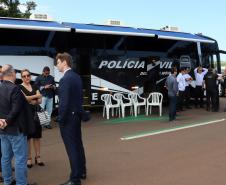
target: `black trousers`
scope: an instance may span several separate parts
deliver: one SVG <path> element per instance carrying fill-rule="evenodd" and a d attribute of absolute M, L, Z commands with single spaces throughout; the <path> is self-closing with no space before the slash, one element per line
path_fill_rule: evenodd
<path fill-rule="evenodd" d="M 204 94 L 202 86 L 196 86 L 195 91 L 195 106 L 197 107 L 198 103 L 199 104 L 201 108 L 203 105 L 203 98 Z"/>
<path fill-rule="evenodd" d="M 185 103 L 184 103 L 186 107 L 189 107 L 190 105 L 190 98 L 191 94 L 190 90 L 191 92 L 190 86 L 186 86 L 185 89 L 185 94 L 184 95 L 185 99 Z"/>
<path fill-rule="evenodd" d="M 86 173 L 86 161 L 84 149 L 82 140 L 81 125 L 81 117 L 75 114 L 74 115 L 70 115 L 70 117 L 66 123 L 62 124 L 60 122 L 60 130 L 61 134 L 66 150 L 69 160 L 71 169 L 70 180 L 75 183 L 80 182 L 80 176 L 85 173 Z"/>
<path fill-rule="evenodd" d="M 179 91 L 178 101 L 177 104 L 177 109 L 180 110 L 178 111 L 183 110 L 184 103 L 184 99 L 185 91 Z"/>
<path fill-rule="evenodd" d="M 209 90 L 207 90 L 206 93 L 207 107 L 208 110 L 210 110 L 210 105 L 212 105 L 211 107 L 213 111 L 217 111 L 218 109 L 218 102 L 217 98 L 218 98 L 217 94 L 217 90 L 213 89 Z"/>

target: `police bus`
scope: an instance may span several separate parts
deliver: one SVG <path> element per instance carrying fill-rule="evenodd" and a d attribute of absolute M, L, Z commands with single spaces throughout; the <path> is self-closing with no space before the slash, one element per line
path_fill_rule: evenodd
<path fill-rule="evenodd" d="M 166 30 L 159 30 L 121 26 L 69 23 L 68 22 L 60 23 L 52 21 L 43 21 L 24 19 L 0 18 L 0 65 L 8 63 L 13 65 L 18 71 L 24 68 L 28 68 L 32 73 L 34 77 L 41 74 L 43 66 L 48 65 L 56 81 L 60 80 L 61 76 L 54 67 L 54 59 L 57 53 L 66 51 L 72 55 L 74 63 L 73 69 L 81 75 L 83 81 L 84 95 L 84 106 L 96 106 L 101 105 L 100 96 L 104 93 L 113 93 L 118 92 L 127 94 L 135 91 L 142 95 L 149 92 L 153 88 L 164 93 L 165 78 L 169 75 L 172 66 L 181 67 L 189 67 L 192 71 L 196 66 L 213 67 L 220 73 L 221 72 L 220 55 L 220 51 L 216 40 L 200 34 L 192 34 L 183 32 Z"/>

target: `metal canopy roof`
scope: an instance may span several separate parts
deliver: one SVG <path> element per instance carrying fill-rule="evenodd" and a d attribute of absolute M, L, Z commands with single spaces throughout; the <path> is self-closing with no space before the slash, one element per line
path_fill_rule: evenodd
<path fill-rule="evenodd" d="M 65 27 L 67 26 L 61 24 L 57 22 L 51 21 L 41 21 L 25 19 L 21 19 L 5 18 L 0 18 L 0 28 L 15 29 L 35 30 L 50 31 L 59 31 L 70 32 L 71 30 L 71 28 Z"/>
<path fill-rule="evenodd" d="M 115 26 L 99 25 L 91 24 L 71 23 L 65 22 L 61 24 L 57 22 L 51 21 L 42 21 L 25 19 L 5 18 L 0 18 L 0 28 L 15 29 L 37 30 L 48 31 L 57 31 L 70 32 L 72 28 L 76 30 L 77 33 L 85 33 L 98 34 L 119 35 L 132 36 L 151 37 L 155 37 L 155 36 L 160 39 L 176 40 L 187 41 L 198 42 L 209 43 L 213 43 L 216 41 L 200 36 L 202 35 L 197 35 L 188 33 L 180 32 L 175 32 L 158 30 L 138 28 L 127 27 Z"/>
<path fill-rule="evenodd" d="M 62 24 L 70 27 L 75 29 L 77 33 L 84 33 L 101 34 L 119 35 L 134 36 L 152 37 L 155 37 L 155 34 L 145 32 L 145 31 L 130 27 L 111 26 L 101 25 L 88 24 L 70 23 L 64 22 Z"/>
<path fill-rule="evenodd" d="M 143 29 L 139 29 L 145 31 L 148 33 L 151 33 L 156 35 L 159 37 L 157 38 L 164 39 L 176 40 L 189 41 L 199 42 L 210 43 L 214 43 L 215 41 L 201 36 L 189 33 L 181 32 L 164 31 L 159 30 Z"/>
<path fill-rule="evenodd" d="M 114 26 L 98 25 L 90 24 L 72 23 L 64 22 L 62 24 L 75 29 L 77 33 L 84 33 L 103 34 L 122 35 L 133 36 L 137 36 L 152 37 L 156 36 L 160 39 L 178 40 L 187 41 L 199 42 L 208 43 L 214 43 L 215 41 L 210 39 L 204 38 L 204 37 L 188 33 L 180 32 L 163 31 L 159 30 L 146 29 L 138 28 L 126 27 Z"/>

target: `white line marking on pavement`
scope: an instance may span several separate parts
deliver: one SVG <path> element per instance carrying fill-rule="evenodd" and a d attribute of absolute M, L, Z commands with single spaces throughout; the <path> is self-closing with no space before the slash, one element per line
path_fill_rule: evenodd
<path fill-rule="evenodd" d="M 172 132 L 185 129 L 190 128 L 206 125 L 214 123 L 216 123 L 221 122 L 226 120 L 224 119 L 219 119 L 221 120 L 216 120 L 205 122 L 194 124 L 182 126 L 178 126 L 173 128 L 169 128 L 158 130 L 151 131 L 143 133 L 131 135 L 129 136 L 122 137 L 121 140 L 130 140 L 144 137 L 156 135 L 166 133 Z"/>

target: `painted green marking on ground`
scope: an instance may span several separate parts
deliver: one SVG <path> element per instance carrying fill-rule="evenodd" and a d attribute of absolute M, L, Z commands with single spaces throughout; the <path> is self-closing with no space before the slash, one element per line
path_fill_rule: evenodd
<path fill-rule="evenodd" d="M 199 122 L 201 121 L 194 123 L 189 123 L 177 126 L 176 126 L 169 128 L 163 128 L 161 129 L 148 131 L 136 133 L 130 135 L 124 136 L 120 139 L 123 140 L 127 140 L 139 138 L 153 135 L 164 133 L 170 132 L 178 130 L 187 129 L 185 128 L 190 128 L 198 126 L 206 125 L 208 124 L 221 122 L 226 120 L 225 119 L 221 119 L 219 120 L 208 120 L 206 123 L 205 121 Z"/>
<path fill-rule="evenodd" d="M 104 123 L 110 124 L 114 124 L 125 123 L 131 122 L 146 121 L 152 121 L 167 120 L 168 118 L 168 116 L 154 117 L 147 116 L 143 115 L 140 115 L 136 117 L 134 116 L 128 116 L 124 118 L 118 118 L 106 121 Z"/>

